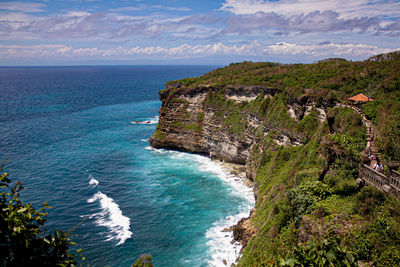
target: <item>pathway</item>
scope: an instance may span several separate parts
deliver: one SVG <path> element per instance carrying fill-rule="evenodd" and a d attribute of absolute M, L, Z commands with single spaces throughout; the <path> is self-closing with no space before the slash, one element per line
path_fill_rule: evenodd
<path fill-rule="evenodd" d="M 363 122 L 367 129 L 367 145 L 365 151 L 369 151 L 373 157 L 369 165 L 363 164 L 360 165 L 359 173 L 359 177 L 357 180 L 358 183 L 363 184 L 367 184 L 375 187 L 380 190 L 394 195 L 400 200 L 400 173 L 393 170 L 389 170 L 387 175 L 376 171 L 372 167 L 376 162 L 376 158 L 381 156 L 379 155 L 377 143 L 375 138 L 376 136 L 373 126 L 372 122 L 367 119 L 365 115 L 360 108 L 349 105 L 341 104 L 336 105 L 342 107 L 347 107 L 351 108 L 361 115 Z"/>

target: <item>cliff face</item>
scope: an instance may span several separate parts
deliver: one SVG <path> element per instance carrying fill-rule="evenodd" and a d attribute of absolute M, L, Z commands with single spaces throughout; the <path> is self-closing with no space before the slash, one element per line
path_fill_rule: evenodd
<path fill-rule="evenodd" d="M 248 156 L 249 148 L 253 142 L 251 134 L 247 130 L 243 134 L 243 138 L 239 138 L 235 135 L 230 135 L 224 130 L 220 120 L 215 115 L 217 111 L 215 108 L 206 105 L 205 102 L 209 88 L 198 88 L 191 90 L 187 88 L 181 88 L 178 91 L 176 86 L 175 88 L 167 88 L 165 92 L 160 92 L 160 98 L 162 102 L 162 106 L 160 110 L 160 119 L 155 133 L 151 138 L 151 146 L 158 148 L 170 148 L 183 150 L 196 153 L 202 153 L 231 162 L 240 163 L 244 164 Z M 246 96 L 240 95 L 241 99 Z M 254 92 L 249 92 L 249 95 Z"/>
<path fill-rule="evenodd" d="M 282 95 L 281 90 L 259 86 L 236 86 L 214 87 L 207 86 L 203 87 L 190 88 L 178 83 L 172 83 L 164 90 L 160 91 L 159 96 L 162 102 L 159 122 L 155 133 L 150 140 L 152 146 L 156 148 L 165 148 L 182 150 L 194 153 L 202 153 L 228 162 L 244 164 L 248 161 L 251 149 L 254 144 L 268 134 L 273 133 L 272 138 L 277 145 L 297 145 L 303 142 L 303 136 L 284 127 L 279 127 L 279 123 L 266 123 L 262 115 L 252 107 L 260 103 L 268 104 L 277 95 Z M 314 97 L 304 97 L 298 98 L 288 97 L 284 108 L 289 120 L 298 122 L 311 112 L 314 108 L 322 121 L 326 118 L 326 109 L 335 105 L 334 101 L 325 100 L 321 103 L 317 103 Z"/>
<path fill-rule="evenodd" d="M 360 154 L 366 144 L 366 130 L 360 115 L 352 109 L 337 104 L 367 88 L 371 88 L 371 97 L 376 101 L 363 105 L 363 111 L 370 120 L 377 123 L 377 137 L 383 157 L 394 160 L 400 160 L 398 123 L 400 119 L 399 85 L 400 59 L 391 60 L 385 56 L 383 61 L 376 59 L 362 62 L 330 61 L 304 65 L 300 64 L 288 65 L 248 62 L 233 64 L 198 77 L 169 82 L 159 95 L 162 102 L 159 122 L 150 143 L 153 147 L 175 149 L 205 154 L 225 161 L 246 164 L 246 175 L 255 182 L 256 205 L 250 217 L 241 221 L 233 230 L 236 240 L 241 240 L 245 248 L 237 266 L 263 266 L 282 265 L 284 258 L 286 263 L 298 262 L 306 266 L 312 263 L 305 261 L 311 255 L 321 255 L 320 261 L 311 264 L 339 265 L 343 263 L 343 252 L 349 255 L 350 267 L 354 260 L 364 264 L 400 266 L 400 254 L 391 252 L 399 251 L 400 207 L 397 202 L 389 199 L 369 188 L 360 189 L 355 186 L 361 159 Z M 387 223 L 376 223 L 375 218 L 380 218 Z M 333 249 L 317 250 L 328 247 Z"/>

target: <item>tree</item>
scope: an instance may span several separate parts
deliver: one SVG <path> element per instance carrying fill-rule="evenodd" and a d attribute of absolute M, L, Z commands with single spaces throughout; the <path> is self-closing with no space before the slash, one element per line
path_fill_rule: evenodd
<path fill-rule="evenodd" d="M 11 181 L 8 177 L 9 173 L 2 171 L 6 160 L 4 160 L 0 167 L 0 248 L 0 260 L 2 266 L 77 266 L 76 255 L 69 252 L 69 246 L 74 245 L 69 236 L 70 233 L 66 234 L 65 231 L 61 231 L 55 230 L 53 235 L 44 232 L 43 227 L 46 221 L 47 210 L 49 207 L 47 202 L 43 204 L 41 208 L 37 210 L 30 204 L 23 203 L 20 199 L 20 193 L 23 188 L 20 181 L 11 186 Z"/>
<path fill-rule="evenodd" d="M 152 262 L 152 256 L 149 254 L 143 254 L 137 259 L 131 267 L 154 267 L 153 263 Z"/>

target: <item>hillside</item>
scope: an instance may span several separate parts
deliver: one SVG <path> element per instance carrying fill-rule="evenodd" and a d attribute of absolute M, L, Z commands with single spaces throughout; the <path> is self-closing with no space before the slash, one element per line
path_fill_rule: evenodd
<path fill-rule="evenodd" d="M 362 92 L 375 100 L 363 106 L 363 112 L 374 125 L 379 152 L 384 163 L 400 160 L 400 63 L 397 51 L 388 55 L 380 55 L 361 62 L 350 62 L 342 60 L 326 60 L 313 64 L 286 65 L 274 63 L 257 63 L 247 62 L 232 64 L 199 77 L 167 82 L 166 89 L 159 92 L 162 104 L 159 123 L 151 141 L 152 146 L 177 149 L 206 154 L 216 158 L 245 165 L 248 178 L 254 182 L 257 202 L 250 218 L 241 221 L 234 229 L 235 238 L 246 245 L 238 266 L 296 265 L 316 263 L 324 265 L 330 262 L 336 266 L 346 263 L 350 266 L 369 263 L 377 266 L 400 265 L 400 205 L 396 198 L 369 187 L 360 188 L 355 185 L 362 152 L 366 145 L 366 128 L 358 112 L 339 104 L 348 104 L 347 98 Z"/>

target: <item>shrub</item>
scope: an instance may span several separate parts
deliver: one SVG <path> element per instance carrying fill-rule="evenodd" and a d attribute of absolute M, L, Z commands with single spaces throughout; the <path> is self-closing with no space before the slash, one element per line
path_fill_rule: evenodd
<path fill-rule="evenodd" d="M 369 215 L 378 209 L 384 201 L 385 200 L 385 196 L 383 192 L 379 191 L 379 190 L 369 186 L 365 186 L 367 187 L 362 188 L 360 192 L 356 195 L 355 208 L 355 212 L 362 215 Z"/>
<path fill-rule="evenodd" d="M 379 109 L 383 106 L 383 103 L 380 101 L 373 101 L 367 103 L 362 106 L 362 110 L 363 112 L 367 117 L 370 120 L 376 125 L 378 113 L 379 113 Z"/>
<path fill-rule="evenodd" d="M 311 181 L 299 186 L 299 187 L 293 189 L 288 192 L 288 197 L 292 212 L 292 216 L 295 221 L 297 225 L 299 224 L 303 215 L 312 212 L 314 206 L 317 202 L 322 200 L 331 195 L 331 190 L 329 186 L 319 181 Z"/>
<path fill-rule="evenodd" d="M 10 173 L 2 172 L 5 161 L 0 167 L 0 206 L 1 210 L 0 217 L 0 242 L 1 246 L 0 255 L 0 260 L 3 266 L 74 266 L 78 263 L 75 259 L 76 255 L 69 253 L 69 246 L 74 244 L 69 237 L 69 233 L 67 234 L 63 231 L 59 231 L 55 230 L 53 235 L 44 232 L 43 227 L 46 221 L 47 209 L 50 207 L 45 202 L 40 210 L 33 209 L 32 204 L 25 204 L 19 198 L 23 187 L 19 181 L 11 187 L 11 180 L 7 178 Z"/>
<path fill-rule="evenodd" d="M 152 256 L 148 254 L 143 254 L 136 260 L 132 266 L 133 267 L 154 267 L 153 263 L 152 262 Z"/>
<path fill-rule="evenodd" d="M 283 266 L 336 266 L 338 267 L 343 266 L 349 267 L 352 266 L 358 266 L 356 258 L 353 254 L 348 251 L 342 246 L 338 237 L 334 236 L 329 238 L 321 240 L 314 239 L 305 244 L 297 245 L 294 248 L 293 256 L 289 258 L 282 259 L 280 265 Z"/>

